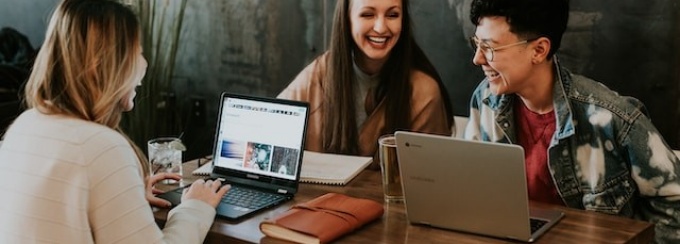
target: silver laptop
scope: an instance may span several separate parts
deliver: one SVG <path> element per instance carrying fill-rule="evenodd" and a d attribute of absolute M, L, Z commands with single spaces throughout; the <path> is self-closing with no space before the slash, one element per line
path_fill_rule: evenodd
<path fill-rule="evenodd" d="M 240 219 L 265 209 L 275 206 L 292 199 L 298 189 L 309 110 L 308 103 L 288 100 L 223 93 L 221 97 L 214 144 L 211 178 L 223 180 L 223 184 L 231 184 L 232 188 L 222 199 L 216 210 L 218 216 L 229 219 Z M 168 200 L 174 205 L 179 204 L 183 190 L 180 188 L 158 196 Z"/>
<path fill-rule="evenodd" d="M 463 140 L 456 138 L 400 131 L 396 132 L 397 150 L 405 198 L 405 204 L 408 221 L 413 224 L 421 224 L 448 229 L 496 237 L 532 242 L 554 225 L 564 216 L 563 212 L 529 208 L 523 147 L 515 145 Z"/>

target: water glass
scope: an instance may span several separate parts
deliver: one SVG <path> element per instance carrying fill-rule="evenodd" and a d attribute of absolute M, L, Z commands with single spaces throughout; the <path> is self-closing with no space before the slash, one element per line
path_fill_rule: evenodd
<path fill-rule="evenodd" d="M 393 134 L 382 135 L 378 140 L 379 146 L 379 163 L 381 170 L 384 195 L 385 202 L 391 203 L 396 202 L 404 202 L 404 197 L 402 187 L 396 148 L 397 149 L 396 140 Z"/>
<path fill-rule="evenodd" d="M 148 141 L 148 154 L 152 172 L 152 175 L 158 173 L 165 172 L 169 173 L 182 174 L 182 149 L 179 145 L 183 146 L 180 139 L 175 137 L 164 137 L 153 139 Z M 166 179 L 161 183 L 170 184 L 177 184 L 178 181 L 170 179 Z"/>

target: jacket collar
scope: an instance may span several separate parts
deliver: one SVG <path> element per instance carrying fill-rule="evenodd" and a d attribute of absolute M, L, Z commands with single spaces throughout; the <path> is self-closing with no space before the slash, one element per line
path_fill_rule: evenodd
<path fill-rule="evenodd" d="M 557 140 L 563 139 L 575 134 L 575 127 L 573 121 L 573 113 L 568 95 L 570 91 L 572 79 L 571 73 L 560 65 L 557 56 L 553 56 L 553 60 L 555 71 L 555 76 L 553 90 L 553 102 L 556 115 L 556 122 L 557 126 L 555 136 Z M 483 99 L 483 103 L 491 108 L 496 114 L 497 121 L 500 114 L 513 114 L 513 105 L 516 95 L 512 94 L 498 95 L 488 92 L 489 96 Z"/>

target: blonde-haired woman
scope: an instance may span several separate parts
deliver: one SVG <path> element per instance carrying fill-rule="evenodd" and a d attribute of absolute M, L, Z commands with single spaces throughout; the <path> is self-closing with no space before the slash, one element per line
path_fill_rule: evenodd
<path fill-rule="evenodd" d="M 59 4 L 50 21 L 44 43 L 37 57 L 26 88 L 26 101 L 29 109 L 20 115 L 6 133 L 0 153 L 0 186 L 5 197 L 0 203 L 0 243 L 52 242 L 57 243 L 154 243 L 158 242 L 201 243 L 214 220 L 216 206 L 229 187 L 216 182 L 199 180 L 185 191 L 182 203 L 170 212 L 165 228 L 162 232 L 156 224 L 149 204 L 162 205 L 167 203 L 152 196 L 151 189 L 153 184 L 164 178 L 176 178 L 176 175 L 157 175 L 150 177 L 145 155 L 119 130 L 120 113 L 133 109 L 135 90 L 144 75 L 147 64 L 143 57 L 140 42 L 140 24 L 131 10 L 113 0 L 64 0 Z"/>

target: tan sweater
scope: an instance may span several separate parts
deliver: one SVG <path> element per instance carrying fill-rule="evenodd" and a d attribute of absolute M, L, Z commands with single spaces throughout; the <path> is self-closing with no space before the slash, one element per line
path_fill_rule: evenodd
<path fill-rule="evenodd" d="M 170 212 L 164 231 L 156 225 L 151 208 L 145 197 L 145 190 L 134 151 L 125 139 L 117 132 L 107 127 L 83 120 L 56 115 L 44 115 L 32 109 L 23 113 L 8 130 L 0 151 L 0 191 L 4 192 L 0 206 L 0 243 L 202 243 L 214 219 L 215 209 L 200 200 L 185 201 Z"/>
<path fill-rule="evenodd" d="M 316 73 L 325 68 L 324 54 L 309 65 L 279 94 L 277 98 L 305 101 L 310 103 L 310 115 L 305 146 L 307 150 L 323 152 L 322 146 L 323 110 L 323 90 L 321 86 L 322 81 L 317 77 L 324 77 Z M 447 124 L 447 117 L 439 87 L 433 78 L 420 71 L 413 71 L 411 75 L 411 82 L 413 86 L 411 115 L 412 131 L 444 135 L 451 135 L 450 128 Z M 381 136 L 380 132 L 384 125 L 385 101 L 380 101 L 373 113 L 367 116 L 363 126 L 359 128 L 359 150 L 361 156 L 374 156 L 377 149 L 377 139 Z M 316 62 L 321 62 L 319 68 L 321 70 L 316 70 Z"/>

